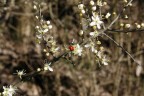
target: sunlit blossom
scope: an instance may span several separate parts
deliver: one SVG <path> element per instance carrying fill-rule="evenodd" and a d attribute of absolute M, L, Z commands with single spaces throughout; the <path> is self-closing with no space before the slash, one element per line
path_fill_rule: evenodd
<path fill-rule="evenodd" d="M 74 51 L 71 52 L 75 55 L 81 56 L 82 54 L 82 52 L 83 48 L 78 44 L 77 44 L 73 47 L 75 47 Z"/>
<path fill-rule="evenodd" d="M 18 70 L 16 71 L 18 72 L 13 74 L 17 74 L 20 78 L 21 80 L 22 78 L 22 76 L 26 74 L 25 71 L 26 70 Z"/>
<path fill-rule="evenodd" d="M 13 96 L 16 92 L 17 88 L 11 85 L 9 87 L 3 86 L 3 90 L 4 90 L 2 93 L 3 96 Z"/>
<path fill-rule="evenodd" d="M 53 71 L 53 69 L 50 65 L 52 64 L 50 63 L 45 63 L 44 66 L 44 70 L 46 71 L 50 70 L 48 71 Z"/>
<path fill-rule="evenodd" d="M 90 36 L 95 37 L 99 36 L 99 35 L 98 31 L 95 30 L 94 32 L 90 32 L 89 34 Z"/>
<path fill-rule="evenodd" d="M 98 29 L 101 29 L 101 25 L 103 22 L 102 20 L 101 22 L 99 15 L 95 13 L 94 12 L 92 18 L 91 16 L 92 22 L 91 21 L 90 26 L 97 26 Z"/>
<path fill-rule="evenodd" d="M 90 48 L 92 52 L 95 52 L 96 51 L 95 47 L 95 43 L 94 42 L 90 40 L 90 43 L 86 44 L 85 46 L 86 48 Z"/>

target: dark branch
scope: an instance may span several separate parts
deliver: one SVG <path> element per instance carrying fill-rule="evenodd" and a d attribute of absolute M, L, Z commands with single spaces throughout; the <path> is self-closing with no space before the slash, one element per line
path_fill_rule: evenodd
<path fill-rule="evenodd" d="M 143 32 L 144 32 L 144 29 L 136 29 L 124 30 L 111 29 L 105 30 L 108 32 L 115 33 L 119 32 L 124 33 L 129 33 L 140 32 L 138 33 Z"/>

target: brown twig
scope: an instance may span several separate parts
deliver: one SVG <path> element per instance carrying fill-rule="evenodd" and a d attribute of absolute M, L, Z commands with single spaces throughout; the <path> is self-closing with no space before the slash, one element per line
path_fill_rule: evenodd
<path fill-rule="evenodd" d="M 136 29 L 124 30 L 111 29 L 107 29 L 107 32 L 114 33 L 133 33 L 140 32 L 138 33 L 143 32 L 144 32 L 144 29 Z"/>
<path fill-rule="evenodd" d="M 136 64 L 140 65 L 142 65 L 138 63 L 130 53 L 117 42 L 112 38 L 108 35 L 105 33 L 108 32 L 114 23 L 118 20 L 122 13 L 126 10 L 129 5 L 133 0 L 130 0 L 127 4 L 127 5 L 123 7 L 123 8 L 119 13 L 117 17 L 109 24 L 109 26 L 104 29 L 100 34 L 104 35 L 110 39 L 112 41 L 120 48 L 128 55 L 130 56 L 130 57 Z M 121 32 L 122 32 L 122 31 L 121 30 Z M 125 30 L 125 32 L 126 32 L 126 31 Z M 128 31 L 127 30 L 127 32 L 128 32 Z M 132 32 L 133 32 L 133 31 L 132 30 Z"/>
<path fill-rule="evenodd" d="M 121 48 L 126 54 L 130 56 L 130 57 L 136 64 L 140 65 L 142 64 L 139 64 L 129 52 L 117 42 L 112 38 L 106 34 L 104 32 L 103 35 L 105 35 L 107 37 L 117 45 L 117 47 Z"/>

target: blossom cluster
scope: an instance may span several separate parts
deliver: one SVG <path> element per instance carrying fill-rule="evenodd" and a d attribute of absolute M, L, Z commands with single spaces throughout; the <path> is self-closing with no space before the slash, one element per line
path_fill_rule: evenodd
<path fill-rule="evenodd" d="M 94 55 L 95 53 L 95 61 L 98 61 L 99 64 L 108 65 L 108 61 L 103 51 L 103 46 L 101 46 L 101 41 L 99 41 L 99 37 L 101 33 L 101 32 L 99 31 L 103 29 L 103 25 L 104 23 L 102 19 L 102 16 L 99 11 L 100 7 L 104 6 L 107 3 L 104 3 L 100 0 L 97 1 L 97 3 L 91 0 L 90 3 L 91 9 L 87 9 L 87 7 L 82 3 L 78 5 L 78 7 L 80 11 L 80 16 L 82 27 L 82 28 L 79 33 L 81 37 L 84 37 L 82 42 L 77 41 L 78 42 L 71 42 L 71 44 L 67 44 L 66 46 L 62 47 L 56 43 L 57 41 L 55 37 L 51 35 L 51 33 L 52 25 L 50 21 L 45 21 L 41 15 L 37 15 L 36 18 L 37 19 L 39 23 L 36 27 L 36 35 L 38 43 L 41 44 L 42 47 L 44 52 L 45 52 L 46 56 L 51 56 L 51 55 L 55 57 L 56 56 L 55 54 L 62 51 L 59 50 L 64 50 L 65 54 L 67 52 L 73 56 L 83 56 L 85 53 L 84 49 L 85 50 L 90 49 L 90 50 Z M 50 61 L 49 63 L 45 63 L 43 68 L 38 68 L 37 72 L 38 71 L 45 70 L 45 71 L 50 70 L 48 71 L 53 71 L 52 67 L 50 66 L 52 65 Z M 108 18 L 109 18 L 111 14 L 109 13 L 107 13 L 105 17 Z M 37 6 L 34 6 L 35 9 L 38 9 Z M 73 39 L 73 41 L 76 41 L 76 40 Z M 92 17 L 89 17 L 90 16 Z"/>
<path fill-rule="evenodd" d="M 46 54 L 48 57 L 50 54 L 54 54 L 58 52 L 59 48 L 56 43 L 56 41 L 53 36 L 50 35 L 50 31 L 52 28 L 52 26 L 49 20 L 47 21 L 42 20 L 44 19 L 40 19 L 39 23 L 40 21 L 40 24 L 36 26 L 36 31 L 37 35 L 36 35 L 38 43 L 43 44 L 44 44 L 44 50 L 43 50 Z M 37 19 L 41 18 L 37 16 L 36 16 Z"/>
<path fill-rule="evenodd" d="M 102 9 L 103 6 L 107 5 L 107 2 L 103 2 L 102 0 L 97 0 L 97 2 L 95 2 L 92 0 L 90 0 L 89 5 L 84 5 L 86 4 L 80 3 L 78 6 L 81 23 L 81 30 L 79 31 L 79 35 L 81 36 L 83 40 L 82 42 L 75 40 L 72 41 L 78 41 L 76 42 L 71 42 L 71 44 L 65 45 L 67 46 L 63 45 L 60 47 L 57 43 L 57 41 L 55 37 L 51 35 L 52 24 L 51 23 L 48 19 L 48 21 L 43 20 L 43 16 L 39 15 L 36 16 L 36 18 L 39 22 L 39 23 L 36 27 L 36 31 L 37 35 L 36 36 L 39 43 L 39 44 L 42 44 L 44 53 L 45 51 L 46 56 L 52 56 L 56 57 L 55 53 L 61 52 L 61 50 L 62 50 L 69 53 L 72 56 L 82 56 L 84 55 L 86 50 L 88 49 L 89 51 L 95 55 L 95 61 L 97 61 L 97 63 L 105 65 L 108 65 L 109 60 L 108 60 L 106 55 L 104 53 L 104 48 L 99 38 L 101 38 L 101 36 L 103 32 L 106 28 L 105 22 L 104 20 L 110 18 L 112 14 L 109 12 L 108 12 L 105 14 L 103 14 L 101 9 Z M 49 63 L 45 63 L 44 66 L 43 70 L 47 70 L 52 71 L 54 70 L 51 68 L 51 62 Z M 125 24 L 125 27 L 128 28 L 132 25 L 129 24 Z M 143 24 L 139 25 L 140 24 L 137 24 L 137 28 L 138 28 L 144 25 Z M 37 6 L 34 6 L 34 9 L 38 9 Z M 42 69 L 38 68 L 39 71 Z M 115 11 L 113 14 L 115 13 L 116 15 Z M 63 46 L 65 47 L 62 47 Z"/>
<path fill-rule="evenodd" d="M 16 92 L 17 88 L 11 85 L 9 87 L 3 86 L 3 90 L 4 90 L 0 96 L 14 96 L 14 95 Z"/>
<path fill-rule="evenodd" d="M 107 3 L 105 2 L 100 1 L 102 0 L 98 0 L 97 3 L 91 0 L 90 3 L 91 9 L 87 9 L 87 7 L 82 3 L 78 5 L 78 7 L 80 11 L 80 16 L 82 27 L 82 28 L 79 33 L 80 36 L 83 37 L 84 37 L 82 42 L 79 41 L 75 42 L 70 42 L 72 43 L 65 45 L 67 46 L 61 47 L 56 43 L 57 41 L 55 37 L 51 35 L 52 24 L 51 23 L 48 19 L 48 21 L 43 20 L 42 16 L 37 15 L 36 18 L 39 22 L 39 23 L 36 27 L 36 31 L 37 35 L 36 35 L 38 43 L 42 45 L 43 46 L 43 50 L 46 54 L 46 56 L 51 56 L 51 55 L 55 57 L 55 54 L 62 51 L 59 50 L 64 50 L 66 54 L 67 51 L 72 56 L 83 56 L 85 53 L 84 49 L 85 50 L 90 49 L 91 52 L 95 54 L 95 58 L 98 63 L 106 65 L 108 65 L 108 61 L 106 58 L 106 57 L 103 52 L 103 48 L 101 45 L 101 41 L 99 41 L 100 31 L 101 29 L 102 31 L 103 27 L 104 22 L 103 22 L 101 13 L 99 11 L 100 7 L 104 6 Z M 53 71 L 53 70 L 51 67 L 51 61 L 50 63 L 46 63 L 44 64 L 44 68 L 38 68 L 38 71 L 42 70 L 46 70 Z M 107 13 L 105 17 L 106 18 L 108 19 L 111 15 L 110 13 Z M 38 9 L 36 5 L 35 4 L 34 9 Z M 77 41 L 75 40 L 73 39 L 73 41 Z M 90 16 L 92 17 L 89 17 Z"/>
<path fill-rule="evenodd" d="M 102 2 L 102 0 L 97 0 L 96 4 L 93 0 L 91 0 L 89 6 L 90 4 L 90 8 L 85 5 L 82 3 L 78 5 L 78 7 L 80 11 L 80 17 L 82 26 L 82 30 L 81 29 L 80 33 L 83 32 L 83 34 L 85 38 L 82 38 L 86 41 L 84 45 L 85 49 L 90 49 L 91 52 L 95 54 L 95 58 L 98 63 L 100 63 L 104 65 L 108 65 L 108 61 L 109 61 L 106 57 L 104 53 L 104 49 L 102 45 L 101 47 L 101 41 L 99 41 L 99 37 L 101 34 L 101 30 L 104 30 L 105 27 L 104 26 L 103 15 L 101 13 L 101 7 L 107 4 L 105 3 L 107 2 Z M 107 19 L 112 15 L 109 12 L 105 15 L 106 20 Z"/>

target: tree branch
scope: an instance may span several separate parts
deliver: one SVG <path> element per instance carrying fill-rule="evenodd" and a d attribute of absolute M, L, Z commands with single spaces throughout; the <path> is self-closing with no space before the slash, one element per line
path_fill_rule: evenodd
<path fill-rule="evenodd" d="M 119 33 L 117 32 L 126 33 L 131 33 L 140 32 L 138 33 L 143 32 L 144 32 L 144 29 L 136 29 L 124 30 L 111 29 L 107 29 L 106 31 L 112 33 Z"/>

